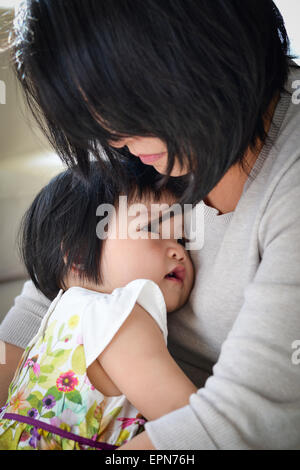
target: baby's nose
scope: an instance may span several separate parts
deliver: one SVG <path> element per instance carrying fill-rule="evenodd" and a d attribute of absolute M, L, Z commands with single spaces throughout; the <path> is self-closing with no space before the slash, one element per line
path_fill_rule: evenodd
<path fill-rule="evenodd" d="M 179 261 L 184 261 L 186 256 L 184 248 L 180 245 L 176 243 L 177 244 L 173 246 L 168 248 L 168 250 L 167 254 L 170 258 L 175 259 L 176 259 Z"/>

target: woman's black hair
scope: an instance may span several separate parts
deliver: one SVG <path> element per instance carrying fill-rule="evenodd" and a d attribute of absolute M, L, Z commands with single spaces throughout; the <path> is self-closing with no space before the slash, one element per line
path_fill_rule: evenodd
<path fill-rule="evenodd" d="M 145 201 L 160 201 L 166 190 L 176 198 L 182 191 L 180 180 L 167 183 L 166 188 L 153 192 L 153 186 L 157 177 L 156 172 L 150 167 L 145 170 L 141 163 L 139 169 L 128 162 L 122 166 L 122 178 L 117 180 L 110 162 L 101 162 L 93 161 L 91 165 L 91 171 L 89 180 L 83 177 L 78 168 L 68 169 L 54 177 L 38 194 L 22 219 L 18 236 L 18 242 L 20 255 L 30 277 L 36 286 L 46 297 L 53 300 L 61 288 L 65 289 L 64 279 L 73 265 L 81 265 L 78 274 L 80 278 L 97 283 L 102 282 L 101 263 L 101 256 L 103 243 L 102 239 L 98 237 L 96 229 L 99 222 L 106 217 L 105 231 L 111 215 L 106 213 L 102 216 L 97 216 L 97 207 L 102 204 L 111 204 L 117 209 L 120 195 L 126 195 L 129 203 Z"/>
<path fill-rule="evenodd" d="M 176 156 L 182 165 L 187 162 L 191 171 L 188 184 L 179 202 L 194 204 L 205 198 L 232 165 L 243 162 L 247 148 L 255 149 L 259 138 L 264 143 L 266 138 L 264 119 L 274 96 L 284 90 L 290 66 L 295 66 L 289 53 L 289 41 L 282 16 L 272 0 L 26 0 L 27 7 L 20 10 L 15 23 L 12 47 L 16 73 L 23 87 L 29 107 L 49 141 L 63 161 L 70 165 L 77 164 L 84 175 L 88 176 L 91 157 L 101 160 L 104 154 L 112 161 L 118 176 L 121 162 L 133 158 L 127 147 L 117 151 L 111 144 L 125 137 L 143 136 L 160 138 L 167 146 L 169 156 L 168 175 L 159 177 L 157 183 L 160 187 L 166 183 Z"/>

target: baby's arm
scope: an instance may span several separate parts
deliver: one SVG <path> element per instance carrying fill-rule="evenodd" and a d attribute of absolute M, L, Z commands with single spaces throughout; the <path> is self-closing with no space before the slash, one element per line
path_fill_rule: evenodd
<path fill-rule="evenodd" d="M 102 352 L 97 359 L 110 378 L 119 389 L 147 420 L 153 420 L 176 409 L 180 408 L 188 404 L 190 395 L 196 393 L 197 389 L 176 363 L 170 354 L 165 343 L 162 332 L 156 322 L 148 312 L 136 303 L 131 313 L 123 324 L 107 347 Z"/>

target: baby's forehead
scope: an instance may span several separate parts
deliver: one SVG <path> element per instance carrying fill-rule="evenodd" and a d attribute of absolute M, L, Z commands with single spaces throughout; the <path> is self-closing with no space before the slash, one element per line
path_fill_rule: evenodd
<path fill-rule="evenodd" d="M 177 203 L 176 198 L 171 194 L 167 193 L 162 195 L 159 199 L 152 196 L 141 198 L 135 198 L 129 201 L 125 198 L 121 201 L 119 198 L 119 203 L 116 211 L 116 215 L 126 217 L 129 222 L 139 217 L 139 223 L 155 221 L 162 217 L 162 221 L 170 219 L 176 219 L 180 224 L 183 220 L 181 206 Z"/>

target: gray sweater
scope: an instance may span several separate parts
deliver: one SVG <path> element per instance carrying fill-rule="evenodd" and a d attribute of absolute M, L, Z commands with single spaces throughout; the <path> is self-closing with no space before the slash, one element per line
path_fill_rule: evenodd
<path fill-rule="evenodd" d="M 200 390 L 190 396 L 189 404 L 156 420 L 146 423 L 145 428 L 156 449 L 300 449 L 300 105 L 292 102 L 293 82 L 300 79 L 300 70 L 291 69 L 289 80 L 277 106 L 269 134 L 269 139 L 260 154 L 244 188 L 243 194 L 234 213 L 219 215 L 216 209 L 205 206 L 205 241 L 202 250 L 191 252 L 196 272 L 195 284 L 188 305 L 168 316 L 168 347 L 175 360 Z M 50 303 L 30 282 L 25 283 L 23 290 L 1 325 L 0 339 L 24 348 L 36 332 Z"/>

